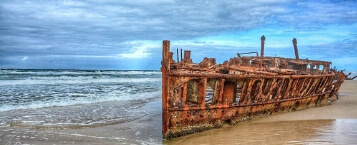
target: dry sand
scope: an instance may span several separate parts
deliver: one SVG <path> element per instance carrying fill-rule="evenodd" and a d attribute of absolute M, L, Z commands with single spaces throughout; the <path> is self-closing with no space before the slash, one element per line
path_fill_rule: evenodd
<path fill-rule="evenodd" d="M 132 120 L 118 124 L 91 128 L 69 129 L 42 129 L 26 128 L 0 127 L 0 144 L 91 144 L 349 144 L 357 142 L 357 81 L 345 81 L 341 88 L 339 99 L 331 105 L 275 115 L 257 120 L 244 122 L 233 126 L 226 125 L 221 128 L 207 131 L 170 140 L 169 142 L 162 142 L 161 127 L 161 98 L 155 98 L 140 108 L 149 113 L 140 119 Z M 132 114 L 136 116 L 141 114 Z"/>

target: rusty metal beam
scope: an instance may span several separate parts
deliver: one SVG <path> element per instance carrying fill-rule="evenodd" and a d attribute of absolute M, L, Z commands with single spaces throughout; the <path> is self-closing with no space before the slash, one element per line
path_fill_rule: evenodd
<path fill-rule="evenodd" d="M 162 72 L 162 111 L 163 109 L 162 116 L 162 120 L 163 124 L 162 129 L 163 134 L 165 134 L 168 130 L 169 122 L 168 118 L 169 112 L 169 105 L 168 101 L 170 98 L 169 92 L 170 88 L 169 78 L 171 77 L 169 76 L 170 70 L 170 60 L 169 56 L 170 48 L 170 41 L 166 40 L 164 40 L 163 43 L 163 57 L 161 70 Z"/>
<path fill-rule="evenodd" d="M 186 77 L 201 77 L 214 78 L 233 79 L 252 78 L 258 78 L 262 77 L 267 78 L 305 78 L 303 77 L 316 78 L 323 77 L 334 76 L 334 74 L 318 75 L 293 75 L 275 76 L 261 75 L 257 74 L 251 75 L 244 75 L 226 74 L 209 73 L 203 72 L 197 73 L 179 72 L 170 72 L 169 76 Z"/>

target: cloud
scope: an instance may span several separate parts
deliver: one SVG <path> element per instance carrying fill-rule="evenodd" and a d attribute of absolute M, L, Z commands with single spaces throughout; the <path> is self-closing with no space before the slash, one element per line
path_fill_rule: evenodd
<path fill-rule="evenodd" d="M 236 2 L 232 1 L 217 2 L 195 1 L 191 2 L 185 1 L 160 1 L 140 2 L 118 1 L 106 1 L 102 2 L 88 1 L 66 1 L 62 2 L 36 1 L 31 1 L 24 3 L 13 1 L 2 2 L 2 21 L 0 25 L 5 27 L 2 34 L 8 34 L 20 36 L 26 32 L 28 38 L 38 38 L 36 41 L 55 43 L 59 41 L 68 41 L 73 43 L 85 41 L 94 43 L 118 41 L 145 40 L 161 40 L 166 38 L 173 39 L 186 39 L 220 33 L 221 31 L 225 31 L 247 29 L 264 24 L 267 19 L 271 15 L 283 13 L 285 8 L 278 7 L 278 3 L 273 2 L 267 3 L 254 3 L 247 1 Z"/>
<path fill-rule="evenodd" d="M 24 61 L 28 59 L 28 56 L 26 56 L 21 59 Z"/>
<path fill-rule="evenodd" d="M 136 51 L 132 53 L 126 53 L 118 54 L 119 57 L 128 58 L 144 58 L 148 57 L 151 53 L 146 53 L 142 51 Z"/>
<path fill-rule="evenodd" d="M 208 2 L 199 0 L 193 1 L 173 1 L 166 1 L 98 1 L 62 1 L 52 2 L 46 1 L 31 1 L 24 3 L 13 1 L 6 1 L 2 2 L 2 20 L 0 24 L 5 29 L 1 29 L 3 36 L 23 37 L 17 41 L 20 41 L 35 47 L 37 43 L 48 43 L 52 45 L 80 44 L 86 45 L 77 47 L 84 47 L 89 44 L 104 45 L 108 43 L 138 40 L 161 40 L 165 39 L 178 40 L 190 39 L 218 34 L 225 32 L 244 30 L 266 25 L 278 21 L 275 23 L 287 23 L 290 25 L 300 25 L 300 23 L 310 23 L 314 22 L 320 18 L 321 22 L 331 16 L 324 16 L 337 9 L 339 13 L 338 17 L 333 17 L 333 23 L 342 20 L 348 20 L 353 22 L 356 20 L 353 9 L 347 7 L 347 3 L 339 4 L 322 4 L 314 2 L 292 2 L 279 0 L 263 1 L 215 1 Z M 323 7 L 338 7 L 329 11 Z M 299 9 L 295 10 L 291 10 L 290 7 L 298 7 Z M 302 12 L 296 13 L 300 9 L 307 9 Z M 302 17 L 307 15 L 309 19 Z M 343 8 L 347 8 L 346 13 L 345 12 Z M 31 42 L 24 42 L 30 40 L 31 38 Z M 318 5 L 321 7 L 314 7 Z"/>
<path fill-rule="evenodd" d="M 281 23 L 289 25 L 296 29 L 301 29 L 312 30 L 322 28 L 320 27 L 324 25 L 335 24 L 353 24 L 357 22 L 357 1 L 352 0 L 340 1 L 329 0 L 317 1 L 312 1 L 309 0 L 305 1 L 299 1 L 291 3 L 287 13 L 276 17 L 277 21 L 281 22 Z"/>
<path fill-rule="evenodd" d="M 171 0 L 142 0 L 138 1 L 124 0 L 120 1 L 112 0 L 97 1 L 89 0 L 78 1 L 76 0 L 54 1 L 40 0 L 36 1 L 2 0 L 0 4 L 0 56 L 8 57 L 12 56 L 21 57 L 26 56 L 47 59 L 42 56 L 56 56 L 71 59 L 75 58 L 70 56 L 85 56 L 85 61 L 103 56 L 126 58 L 131 60 L 144 58 L 149 59 L 153 58 L 157 59 L 161 57 L 161 41 L 168 39 L 174 42 L 181 42 L 177 46 L 188 48 L 206 48 L 208 54 L 214 54 L 213 49 L 232 49 L 236 46 L 247 48 L 255 47 L 257 43 L 235 38 L 247 33 L 252 33 L 247 40 L 264 35 L 259 33 L 282 35 L 286 33 L 293 33 L 301 35 L 307 32 L 316 32 L 316 30 L 324 30 L 326 25 L 352 25 L 357 23 L 357 1 L 298 1 L 276 0 L 252 0 L 237 1 L 233 0 L 213 1 L 195 0 L 191 1 Z M 275 48 L 289 46 L 279 42 L 283 39 L 270 39 L 274 41 L 268 42 Z M 251 32 L 249 31 L 263 28 L 270 31 Z M 213 37 L 223 35 L 230 36 L 221 38 Z M 317 40 L 308 41 L 315 44 Z M 209 40 L 201 38 L 215 38 Z M 320 35 L 313 38 L 322 38 Z M 9 63 L 4 61 L 0 64 Z"/>

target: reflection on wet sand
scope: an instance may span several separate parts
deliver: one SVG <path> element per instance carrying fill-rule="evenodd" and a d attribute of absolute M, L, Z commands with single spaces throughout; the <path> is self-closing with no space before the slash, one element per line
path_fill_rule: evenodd
<path fill-rule="evenodd" d="M 357 119 L 339 119 L 337 120 L 314 120 L 294 121 L 272 122 L 259 123 L 253 121 L 251 122 L 244 122 L 235 126 L 231 126 L 227 125 L 221 128 L 207 131 L 196 134 L 174 139 L 164 143 L 166 144 L 190 144 L 194 145 L 199 144 L 353 144 L 357 142 Z"/>

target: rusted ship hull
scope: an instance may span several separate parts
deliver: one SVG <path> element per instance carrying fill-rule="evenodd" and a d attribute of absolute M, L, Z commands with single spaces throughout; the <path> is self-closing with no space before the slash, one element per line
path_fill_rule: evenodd
<path fill-rule="evenodd" d="M 235 124 L 239 122 L 277 113 L 298 110 L 316 106 L 327 105 L 330 97 L 333 100 L 337 99 L 339 89 L 343 81 L 343 73 L 329 68 L 331 62 L 308 60 L 299 60 L 297 51 L 296 40 L 294 44 L 296 59 L 290 59 L 274 57 L 264 57 L 264 42 L 265 38 L 262 37 L 261 56 L 247 57 L 242 57 L 238 53 L 238 57 L 232 58 L 222 64 L 216 64 L 214 58 L 206 58 L 198 64 L 194 64 L 190 58 L 190 51 L 185 51 L 184 58 L 176 62 L 172 58 L 173 54 L 170 50 L 170 42 L 166 40 L 163 43 L 162 81 L 163 124 L 162 129 L 164 138 L 168 139 L 205 130 L 212 128 L 219 127 L 224 123 Z"/>

